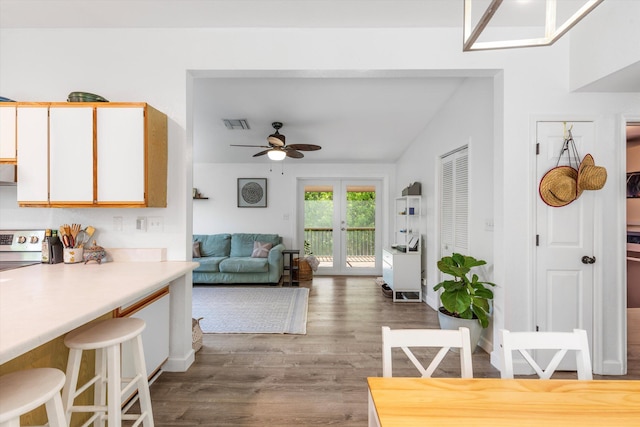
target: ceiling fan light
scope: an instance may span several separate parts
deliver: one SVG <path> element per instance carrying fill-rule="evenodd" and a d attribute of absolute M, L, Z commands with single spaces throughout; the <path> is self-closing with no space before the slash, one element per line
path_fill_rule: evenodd
<path fill-rule="evenodd" d="M 270 159 L 275 161 L 279 161 L 283 160 L 286 156 L 285 152 L 281 150 L 272 150 L 268 151 L 267 155 Z"/>

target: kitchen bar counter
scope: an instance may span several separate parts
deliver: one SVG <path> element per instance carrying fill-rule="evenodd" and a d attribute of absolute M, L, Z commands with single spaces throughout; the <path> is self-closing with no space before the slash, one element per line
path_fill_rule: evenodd
<path fill-rule="evenodd" d="M 134 302 L 157 290 L 169 285 L 171 294 L 170 311 L 171 322 L 169 359 L 163 369 L 169 371 L 186 371 L 193 361 L 194 356 L 191 346 L 191 280 L 187 280 L 187 274 L 199 265 L 194 262 L 112 262 L 100 264 L 93 262 L 86 264 L 41 264 L 0 272 L 0 365 L 76 328 L 110 312 L 115 309 Z"/>

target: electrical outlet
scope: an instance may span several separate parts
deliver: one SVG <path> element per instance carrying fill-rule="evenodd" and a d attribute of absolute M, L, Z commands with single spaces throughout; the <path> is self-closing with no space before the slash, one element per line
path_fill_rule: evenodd
<path fill-rule="evenodd" d="M 147 230 L 147 217 L 138 217 L 136 220 L 136 229 L 141 231 L 146 232 Z"/>
<path fill-rule="evenodd" d="M 494 229 L 494 222 L 492 218 L 488 219 L 485 219 L 485 231 L 493 231 Z"/>
<path fill-rule="evenodd" d="M 149 217 L 148 220 L 148 226 L 147 230 L 150 232 L 158 233 L 163 231 L 163 217 L 157 216 L 159 217 Z"/>

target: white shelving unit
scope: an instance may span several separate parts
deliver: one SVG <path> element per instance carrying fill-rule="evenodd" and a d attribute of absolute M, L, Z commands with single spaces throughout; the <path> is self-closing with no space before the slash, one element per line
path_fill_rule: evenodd
<path fill-rule="evenodd" d="M 393 302 L 422 302 L 421 274 L 422 246 L 420 230 L 421 202 L 421 196 L 403 196 L 395 199 L 394 247 L 383 249 L 383 280 L 393 290 Z"/>
<path fill-rule="evenodd" d="M 421 252 L 420 215 L 421 217 L 421 196 L 404 196 L 395 199 L 394 243 L 400 248 L 406 247 L 407 252 Z"/>

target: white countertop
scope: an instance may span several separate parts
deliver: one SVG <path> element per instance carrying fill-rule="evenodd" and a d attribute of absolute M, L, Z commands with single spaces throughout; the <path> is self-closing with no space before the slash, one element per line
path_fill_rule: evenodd
<path fill-rule="evenodd" d="M 112 262 L 100 264 L 93 262 L 86 264 L 41 264 L 0 272 L 0 364 L 4 363 L 113 310 L 143 297 L 196 268 L 199 263 L 170 261 L 166 262 Z"/>

